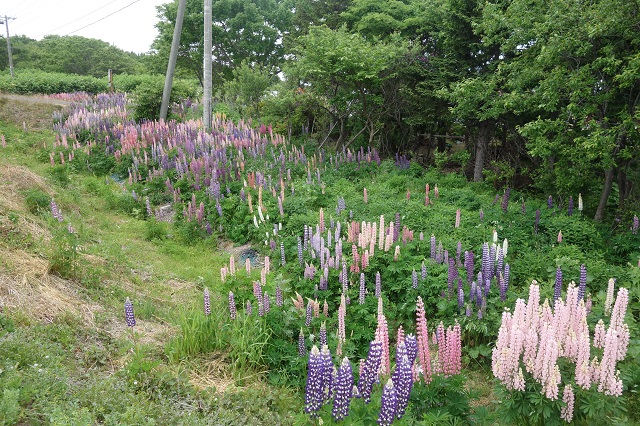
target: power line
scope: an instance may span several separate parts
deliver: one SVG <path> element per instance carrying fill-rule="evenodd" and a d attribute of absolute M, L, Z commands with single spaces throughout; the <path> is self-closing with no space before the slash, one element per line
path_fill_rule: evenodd
<path fill-rule="evenodd" d="M 95 21 L 80 28 L 65 35 L 66 36 L 73 34 L 86 28 L 104 20 L 123 10 L 140 1 L 141 0 L 134 0 L 134 1 L 123 7 L 115 11 L 110 14 L 103 17 Z"/>
<path fill-rule="evenodd" d="M 76 19 L 58 27 L 43 33 L 37 36 L 36 38 L 38 38 L 45 35 L 50 34 L 56 31 L 80 20 L 110 5 L 119 1 L 120 0 L 113 0 L 108 3 Z"/>

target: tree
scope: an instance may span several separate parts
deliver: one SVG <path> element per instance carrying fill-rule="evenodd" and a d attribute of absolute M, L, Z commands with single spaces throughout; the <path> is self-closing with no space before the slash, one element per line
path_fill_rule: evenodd
<path fill-rule="evenodd" d="M 277 78 L 262 66 L 253 67 L 246 61 L 233 71 L 233 79 L 225 83 L 223 89 L 225 95 L 225 99 L 237 109 L 241 116 L 260 118 L 260 102 L 264 97 L 271 86 L 276 83 Z"/>

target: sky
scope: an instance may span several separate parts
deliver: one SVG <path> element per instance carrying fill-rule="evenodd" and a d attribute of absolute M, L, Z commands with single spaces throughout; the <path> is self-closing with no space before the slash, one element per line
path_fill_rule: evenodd
<path fill-rule="evenodd" d="M 102 40 L 129 52 L 144 53 L 148 51 L 153 40 L 158 33 L 154 25 L 158 22 L 156 6 L 172 2 L 170 0 L 0 0 L 0 15 L 16 19 L 9 19 L 9 28 L 10 36 L 23 35 L 40 41 L 47 34 L 66 35 L 75 35 Z M 3 24 L 0 28 L 2 35 L 6 35 L 6 29 Z"/>

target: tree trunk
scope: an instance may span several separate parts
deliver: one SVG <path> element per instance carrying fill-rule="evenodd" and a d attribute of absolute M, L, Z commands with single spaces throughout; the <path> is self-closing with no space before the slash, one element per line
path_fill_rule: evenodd
<path fill-rule="evenodd" d="M 475 159 L 473 180 L 476 182 L 481 182 L 483 179 L 483 170 L 488 144 L 490 126 L 487 121 L 481 121 L 478 126 L 478 132 L 476 146 L 476 154 Z"/>
<path fill-rule="evenodd" d="M 605 180 L 599 203 L 596 212 L 594 216 L 594 221 L 601 221 L 603 218 L 605 209 L 611 192 L 615 171 L 613 166 L 605 172 Z"/>

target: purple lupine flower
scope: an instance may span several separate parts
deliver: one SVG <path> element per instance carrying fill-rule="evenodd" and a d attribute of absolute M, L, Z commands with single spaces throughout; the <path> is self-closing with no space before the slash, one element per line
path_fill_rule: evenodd
<path fill-rule="evenodd" d="M 424 281 L 426 280 L 427 276 L 427 269 L 424 260 L 422 261 L 421 270 L 421 280 Z"/>
<path fill-rule="evenodd" d="M 395 416 L 398 420 L 402 418 L 405 413 L 408 403 L 413 383 L 412 369 L 405 349 L 400 348 L 405 346 L 404 342 L 403 344 L 398 345 L 398 350 L 396 354 L 396 366 L 392 378 L 397 398 L 397 404 Z"/>
<path fill-rule="evenodd" d="M 228 299 L 229 307 L 230 318 L 231 320 L 235 320 L 237 315 L 235 302 L 233 292 L 229 291 Z"/>
<path fill-rule="evenodd" d="M 448 291 L 449 297 L 453 294 L 454 286 L 458 277 L 458 272 L 456 267 L 455 266 L 455 261 L 452 257 L 450 260 L 449 258 L 448 277 L 448 281 L 447 279 L 448 287 Z"/>
<path fill-rule="evenodd" d="M 264 313 L 265 315 L 269 313 L 270 311 L 270 298 L 268 294 L 268 293 L 265 292 L 263 296 L 263 307 Z"/>
<path fill-rule="evenodd" d="M 554 302 L 561 297 L 562 287 L 563 274 L 561 269 L 559 266 L 556 271 L 556 274 L 554 288 L 554 294 L 553 298 Z"/>
<path fill-rule="evenodd" d="M 585 294 L 586 287 L 587 281 L 587 272 L 586 267 L 583 263 L 580 267 L 580 273 L 578 291 L 578 301 L 583 299 Z"/>
<path fill-rule="evenodd" d="M 430 258 L 435 261 L 436 259 L 436 239 L 435 235 L 432 234 L 430 238 Z"/>
<path fill-rule="evenodd" d="M 483 313 L 482 309 L 479 309 L 477 314 L 477 318 L 480 320 L 483 319 Z"/>
<path fill-rule="evenodd" d="M 497 246 L 497 258 L 496 263 L 497 261 L 496 270 L 496 275 L 503 272 L 504 264 L 504 252 L 501 247 Z"/>
<path fill-rule="evenodd" d="M 248 300 L 247 300 L 245 308 L 245 313 L 247 316 L 251 316 L 252 314 L 252 305 L 250 301 Z"/>
<path fill-rule="evenodd" d="M 306 311 L 305 326 L 309 327 L 311 323 L 314 303 L 311 299 L 309 299 L 306 307 Z"/>
<path fill-rule="evenodd" d="M 204 301 L 204 311 L 205 315 L 209 316 L 211 313 L 210 295 L 209 290 L 206 286 L 204 292 L 204 297 L 203 295 Z"/>
<path fill-rule="evenodd" d="M 572 216 L 573 213 L 574 203 L 572 196 L 569 197 L 568 208 L 568 216 Z"/>
<path fill-rule="evenodd" d="M 634 214 L 632 225 L 632 234 L 635 235 L 637 234 L 639 226 L 639 220 L 637 216 L 635 215 Z"/>
<path fill-rule="evenodd" d="M 540 220 L 540 216 L 541 214 L 540 209 L 537 209 L 535 215 L 534 230 L 536 234 L 538 233 L 538 229 Z"/>
<path fill-rule="evenodd" d="M 389 379 L 383 390 L 381 402 L 381 408 L 379 416 L 377 421 L 378 425 L 383 426 L 387 426 L 391 425 L 395 418 L 397 406 L 398 404 L 396 391 L 393 383 L 391 379 Z"/>
<path fill-rule="evenodd" d="M 298 258 L 300 267 L 304 266 L 303 265 L 303 255 L 302 240 L 299 236 L 298 238 L 297 249 L 298 254 Z"/>
<path fill-rule="evenodd" d="M 129 298 L 127 297 L 125 301 L 124 308 L 125 317 L 126 323 L 128 327 L 134 327 L 136 324 L 136 320 L 135 318 L 133 306 Z"/>
<path fill-rule="evenodd" d="M 371 403 L 371 393 L 373 384 L 378 381 L 378 374 L 380 369 L 382 357 L 382 344 L 379 340 L 370 341 L 370 346 L 369 351 L 361 372 L 358 383 L 358 388 L 359 394 L 363 399 L 366 404 Z"/>
<path fill-rule="evenodd" d="M 334 395 L 334 380 L 337 374 L 337 371 L 333 364 L 332 357 L 327 345 L 323 345 L 320 353 L 322 365 L 322 374 L 323 392 L 324 402 L 327 403 L 333 399 Z"/>
<path fill-rule="evenodd" d="M 456 266 L 461 266 L 462 264 L 461 260 L 462 250 L 462 245 L 461 241 L 458 241 L 456 251 Z"/>
<path fill-rule="evenodd" d="M 502 199 L 501 206 L 504 213 L 505 213 L 508 211 L 508 207 L 511 189 L 509 188 L 507 188 L 504 193 Z"/>
<path fill-rule="evenodd" d="M 509 284 L 510 266 L 509 264 L 506 264 L 504 268 L 504 273 L 501 272 L 499 276 L 500 292 L 500 298 L 502 302 L 506 301 L 506 295 L 508 288 Z"/>
<path fill-rule="evenodd" d="M 489 246 L 487 242 L 484 242 L 482 248 L 482 260 L 481 271 L 483 275 L 483 277 L 490 277 L 490 271 L 489 273 L 490 264 L 489 266 L 490 260 L 490 253 Z M 479 280 L 478 283 L 483 283 L 483 280 Z"/>
<path fill-rule="evenodd" d="M 526 206 L 524 200 L 523 200 L 521 204 L 521 212 L 522 214 L 526 214 Z"/>
<path fill-rule="evenodd" d="M 393 229 L 393 242 L 397 242 L 399 237 L 400 227 L 401 223 L 400 222 L 400 213 L 396 212 L 395 217 L 395 221 Z"/>
<path fill-rule="evenodd" d="M 458 304 L 458 308 L 461 312 L 464 305 L 464 293 L 462 279 L 458 278 L 457 292 Z"/>
<path fill-rule="evenodd" d="M 352 368 L 349 361 L 345 356 L 338 370 L 334 386 L 334 392 L 335 394 L 332 412 L 332 416 L 335 421 L 340 421 L 347 417 L 353 393 L 353 384 L 354 382 Z"/>
<path fill-rule="evenodd" d="M 283 297 L 282 288 L 281 290 L 280 286 L 277 286 L 275 290 L 276 296 L 276 306 L 281 307 L 283 306 Z"/>
<path fill-rule="evenodd" d="M 474 256 L 473 251 L 465 251 L 464 262 L 464 266 L 466 270 L 467 274 L 467 281 L 469 284 L 473 281 L 474 275 Z"/>
<path fill-rule="evenodd" d="M 305 337 L 302 329 L 301 327 L 298 339 L 298 346 L 299 356 L 302 357 L 306 356 L 307 353 L 305 343 Z"/>
<path fill-rule="evenodd" d="M 376 272 L 375 281 L 375 297 L 380 297 L 381 295 L 381 276 L 379 271 Z"/>
<path fill-rule="evenodd" d="M 359 296 L 358 303 L 362 305 L 363 304 L 365 303 L 365 296 L 366 290 L 365 281 L 365 277 L 364 273 L 360 273 L 359 290 Z"/>
<path fill-rule="evenodd" d="M 405 342 L 409 364 L 409 365 L 413 365 L 418 353 L 418 345 L 416 336 L 413 334 L 408 334 L 405 338 Z"/>
<path fill-rule="evenodd" d="M 244 188 L 242 188 L 240 192 L 240 197 L 243 202 L 246 202 L 246 194 Z"/>
<path fill-rule="evenodd" d="M 496 261 L 497 247 L 494 245 L 492 245 L 489 250 L 489 255 L 488 270 L 485 279 L 491 279 L 495 276 L 496 272 L 495 273 Z"/>
<path fill-rule="evenodd" d="M 309 354 L 305 395 L 305 412 L 313 418 L 318 417 L 318 412 L 324 403 L 323 384 L 323 368 L 319 350 L 315 345 L 313 347 Z"/>
<path fill-rule="evenodd" d="M 327 345 L 327 336 L 326 323 L 322 322 L 319 332 L 319 338 L 320 346 L 323 347 Z"/>
<path fill-rule="evenodd" d="M 480 209 L 479 212 L 479 220 L 482 222 L 484 218 L 484 213 L 483 209 Z"/>
<path fill-rule="evenodd" d="M 547 202 L 548 207 L 549 209 L 553 208 L 553 199 L 551 195 L 549 195 Z"/>
<path fill-rule="evenodd" d="M 281 266 L 282 264 L 282 266 L 286 265 L 285 252 L 284 244 L 282 241 L 280 244 Z"/>
<path fill-rule="evenodd" d="M 50 207 L 52 215 L 52 216 L 60 222 L 64 221 L 61 211 L 58 207 L 57 204 L 53 198 L 52 198 L 50 203 Z"/>
<path fill-rule="evenodd" d="M 205 225 L 205 230 L 208 235 L 212 235 L 212 231 L 211 224 L 207 221 Z"/>
<path fill-rule="evenodd" d="M 492 203 L 492 205 L 495 205 L 498 201 L 499 199 L 500 201 L 500 195 L 499 193 L 497 194 L 496 195 Z"/>
<path fill-rule="evenodd" d="M 469 318 L 471 316 L 472 312 L 472 308 L 470 304 L 469 303 L 466 307 L 465 315 Z"/>
<path fill-rule="evenodd" d="M 414 270 L 412 272 L 412 287 L 413 289 L 417 289 L 418 287 L 418 277 L 417 273 L 414 268 Z"/>

